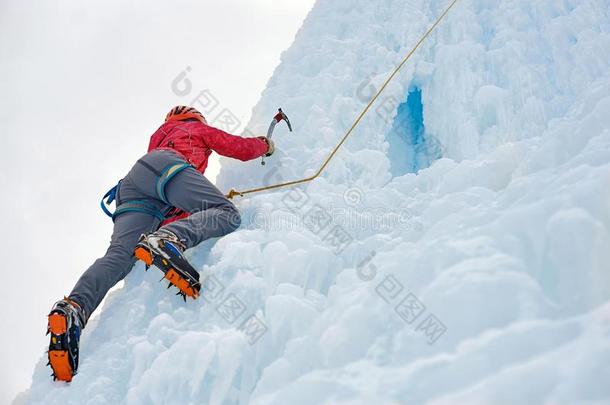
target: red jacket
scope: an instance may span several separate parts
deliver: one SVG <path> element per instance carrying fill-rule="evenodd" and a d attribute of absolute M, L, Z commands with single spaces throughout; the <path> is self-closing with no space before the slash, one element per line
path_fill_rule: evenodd
<path fill-rule="evenodd" d="M 223 131 L 195 120 L 187 121 L 171 121 L 164 123 L 151 137 L 148 152 L 157 149 L 171 149 L 182 155 L 185 160 L 194 166 L 197 170 L 203 174 L 207 168 L 208 158 L 213 150 L 221 155 L 238 159 L 243 161 L 252 160 L 265 154 L 268 149 L 267 142 L 260 138 L 245 138 L 229 134 Z M 164 221 L 161 226 L 190 215 L 178 209 L 175 209 L 169 214 L 170 218 Z"/>
<path fill-rule="evenodd" d="M 245 138 L 229 134 L 219 129 L 207 125 L 199 121 L 190 120 L 188 121 L 171 121 L 164 123 L 151 137 L 148 152 L 157 149 L 171 149 L 182 155 L 187 162 L 192 164 L 195 168 L 203 174 L 208 165 L 208 158 L 213 150 L 221 155 L 245 161 L 252 160 L 265 154 L 268 149 L 267 142 L 260 138 Z"/>

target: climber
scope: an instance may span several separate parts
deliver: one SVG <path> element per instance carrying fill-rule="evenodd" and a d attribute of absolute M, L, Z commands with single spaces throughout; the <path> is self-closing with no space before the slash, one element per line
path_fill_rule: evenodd
<path fill-rule="evenodd" d="M 247 138 L 232 135 L 208 125 L 204 116 L 193 107 L 177 106 L 167 114 L 165 121 L 151 137 L 147 154 L 137 161 L 129 172 L 105 197 L 107 203 L 116 200 L 116 210 L 112 215 L 101 202 L 103 209 L 113 218 L 114 227 L 109 248 L 104 256 L 96 261 L 83 273 L 69 296 L 55 303 L 48 317 L 48 331 L 51 335 L 48 356 L 54 379 L 70 382 L 77 371 L 80 332 L 109 289 L 125 277 L 137 259 L 144 261 L 147 268 L 153 264 L 162 271 L 170 286 L 176 286 L 183 297 L 197 298 L 200 291 L 199 274 L 183 256 L 183 252 L 205 240 L 226 235 L 239 227 L 241 220 L 236 208 L 204 175 L 210 154 L 214 151 L 221 155 L 246 161 L 273 154 L 274 143 L 265 137 Z"/>

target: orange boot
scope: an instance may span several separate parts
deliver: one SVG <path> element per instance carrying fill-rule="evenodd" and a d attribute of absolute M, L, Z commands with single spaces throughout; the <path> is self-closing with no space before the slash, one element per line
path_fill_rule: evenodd
<path fill-rule="evenodd" d="M 78 368 L 79 352 L 79 341 L 84 319 L 81 308 L 73 301 L 65 297 L 64 299 L 55 303 L 48 317 L 48 327 L 47 334 L 51 334 L 48 354 L 49 364 L 53 371 L 52 377 L 56 380 L 70 382 L 76 373 Z"/>

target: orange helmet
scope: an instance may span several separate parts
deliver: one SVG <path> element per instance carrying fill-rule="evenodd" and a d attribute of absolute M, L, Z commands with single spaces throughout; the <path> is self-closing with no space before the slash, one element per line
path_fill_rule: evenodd
<path fill-rule="evenodd" d="M 172 121 L 191 119 L 196 119 L 202 122 L 207 124 L 205 117 L 198 111 L 195 108 L 186 106 L 176 106 L 170 110 L 170 112 L 166 115 L 165 122 Z"/>

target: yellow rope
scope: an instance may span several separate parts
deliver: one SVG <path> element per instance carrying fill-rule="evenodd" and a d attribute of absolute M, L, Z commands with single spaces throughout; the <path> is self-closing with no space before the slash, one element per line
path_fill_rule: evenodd
<path fill-rule="evenodd" d="M 333 158 L 339 149 L 351 134 L 371 107 L 388 85 L 414 53 L 435 29 L 458 1 L 454 0 L 451 3 L 438 18 L 435 22 L 424 34 L 410 51 L 397 66 L 363 110 L 359 115 L 340 141 L 334 148 L 314 175 L 304 178 L 296 180 L 240 191 L 233 189 L 225 196 L 230 199 L 238 195 L 242 196 L 263 191 L 291 186 L 309 182 L 319 177 L 326 167 Z"/>

